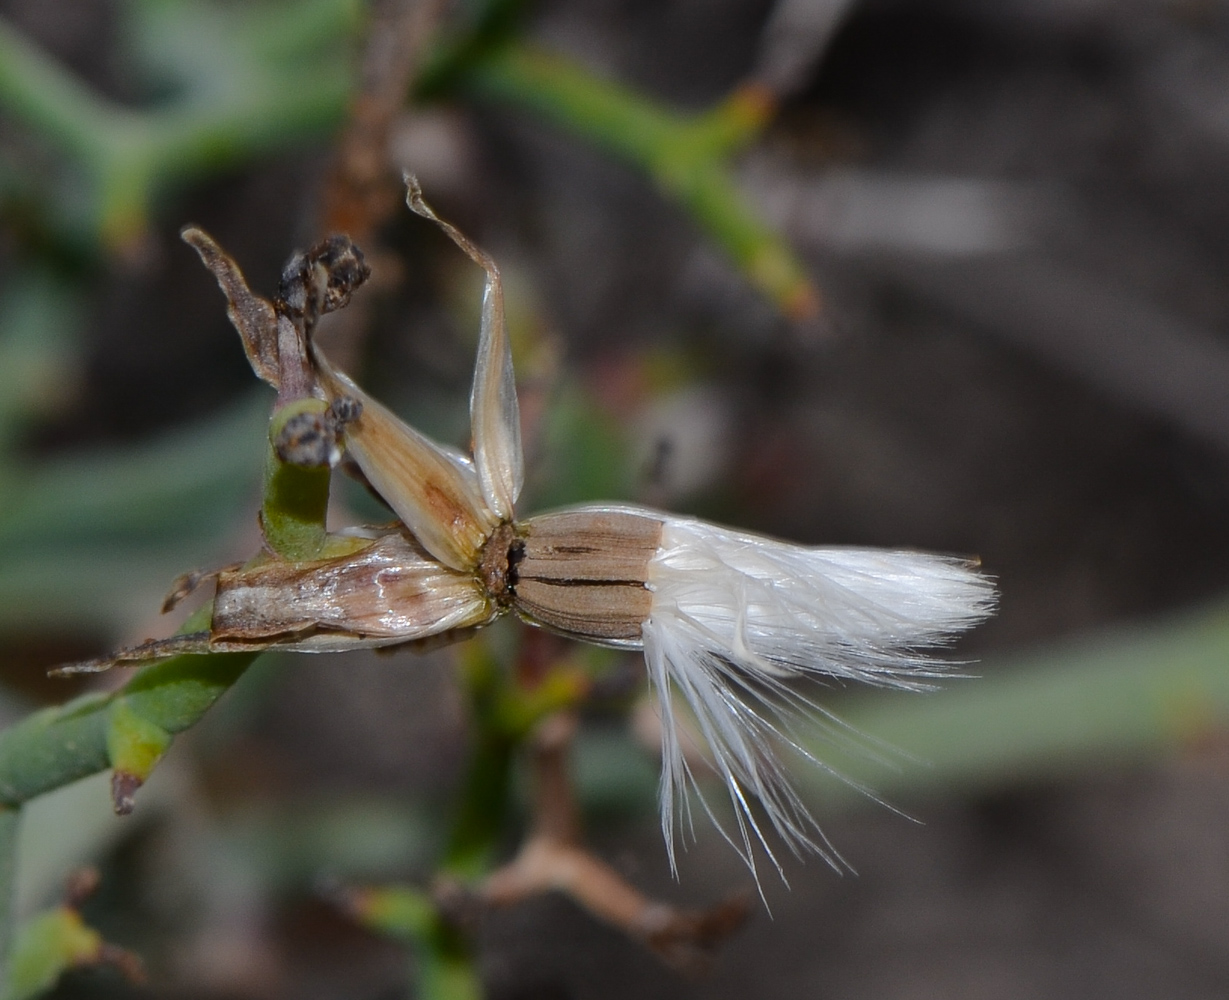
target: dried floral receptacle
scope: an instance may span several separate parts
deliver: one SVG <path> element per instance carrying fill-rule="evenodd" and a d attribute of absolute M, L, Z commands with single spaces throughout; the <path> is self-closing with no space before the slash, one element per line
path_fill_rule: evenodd
<path fill-rule="evenodd" d="M 244 566 L 220 572 L 208 630 L 121 651 L 91 668 L 185 652 L 253 650 L 272 647 L 315 652 L 390 645 L 466 632 L 512 610 L 525 621 L 588 642 L 643 651 L 662 719 L 661 821 L 673 864 L 675 828 L 687 819 L 689 789 L 695 782 L 672 694 L 684 701 L 707 748 L 699 748 L 728 789 L 738 830 L 728 838 L 754 870 L 753 841 L 777 861 L 752 804 L 757 799 L 770 826 L 792 850 L 813 850 L 837 867 L 841 864 L 787 779 L 778 752 L 787 747 L 807 755 L 790 735 L 790 720 L 798 713 L 831 717 L 797 690 L 796 681 L 815 678 L 924 689 L 951 667 L 925 654 L 993 612 L 994 585 L 968 560 L 911 551 L 800 546 L 628 504 L 592 504 L 520 519 L 515 511 L 524 476 L 517 397 L 498 268 L 490 258 L 426 205 L 413 178 L 406 179 L 410 209 L 437 223 L 487 274 L 471 405 L 472 455 L 440 446 L 400 420 L 332 364 L 311 340 L 314 316 L 341 305 L 365 275 L 340 237 L 292 261 L 283 284 L 301 292 L 268 302 L 250 292 L 237 266 L 199 229 L 184 234 L 219 280 L 255 372 L 279 389 L 279 404 L 299 403 L 320 416 L 322 436 L 338 446 L 400 520 L 396 525 L 321 537 L 291 559 L 271 541 L 269 549 Z M 296 457 L 276 448 L 283 463 L 310 468 L 337 461 L 335 447 Z"/>

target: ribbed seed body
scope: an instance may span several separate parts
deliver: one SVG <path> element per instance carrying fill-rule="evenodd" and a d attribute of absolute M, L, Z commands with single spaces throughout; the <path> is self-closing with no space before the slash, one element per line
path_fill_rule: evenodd
<path fill-rule="evenodd" d="M 639 646 L 642 626 L 650 614 L 652 594 L 645 585 L 648 564 L 658 549 L 664 522 L 648 514 L 613 508 L 577 508 L 534 517 L 518 525 L 522 549 L 514 566 L 514 609 L 530 621 L 583 640 L 609 645 Z"/>

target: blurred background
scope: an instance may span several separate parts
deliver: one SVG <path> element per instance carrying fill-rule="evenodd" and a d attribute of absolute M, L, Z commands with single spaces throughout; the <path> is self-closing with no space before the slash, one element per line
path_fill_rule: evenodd
<path fill-rule="evenodd" d="M 397 175 L 415 170 L 431 203 L 492 253 L 505 271 L 531 467 L 523 511 L 588 499 L 630 499 L 807 543 L 910 547 L 977 555 L 1002 588 L 1000 613 L 957 648 L 971 675 L 925 697 L 833 690 L 825 705 L 902 752 L 888 766 L 851 758 L 847 767 L 908 817 L 797 771 L 817 818 L 858 876 L 787 858 L 788 889 L 766 868 L 765 901 L 700 974 L 685 975 L 557 894 L 486 912 L 473 930 L 489 997 L 1210 998 L 1229 994 L 1229 61 L 1229 7 L 1214 0 L 580 0 L 538 3 L 326 0 L 1 0 L 0 30 L 0 724 L 86 689 L 44 677 L 49 666 L 174 629 L 156 610 L 179 572 L 242 559 L 256 548 L 264 426 L 272 396 L 256 386 L 213 280 L 176 235 L 190 221 L 209 230 L 267 296 L 289 252 L 343 227 L 367 250 L 376 277 L 321 334 L 331 353 L 414 426 L 464 446 L 482 274 L 428 225 L 398 206 Z M 97 865 L 102 883 L 83 909 L 92 926 L 145 958 L 151 985 L 134 988 L 107 969 L 70 973 L 56 997 L 410 997 L 407 950 L 358 926 L 331 902 L 328 885 L 428 881 L 472 732 L 451 649 L 424 654 L 266 657 L 174 748 L 126 820 L 112 817 L 105 776 L 55 792 L 29 807 L 19 859 L 19 905 L 26 914 L 54 902 L 74 867 Z M 607 697 L 586 709 L 572 764 L 591 846 L 638 888 L 679 905 L 704 906 L 753 885 L 739 859 L 704 822 L 671 878 L 655 815 L 657 765 L 638 661 L 610 656 L 592 666 Z M 381 517 L 359 490 L 337 487 L 338 523 Z M 524 824 L 523 809 L 507 829 L 507 856 Z M 517 643 L 516 625 L 488 642 Z"/>

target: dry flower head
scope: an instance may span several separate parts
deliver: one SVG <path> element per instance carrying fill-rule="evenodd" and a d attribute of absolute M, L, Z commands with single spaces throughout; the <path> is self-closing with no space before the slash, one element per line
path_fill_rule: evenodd
<path fill-rule="evenodd" d="M 465 634 L 510 611 L 529 623 L 587 642 L 642 651 L 661 712 L 663 772 L 660 787 L 662 826 L 673 865 L 675 829 L 690 826 L 694 747 L 683 748 L 688 730 L 703 737 L 702 755 L 727 786 L 737 832 L 721 831 L 754 871 L 753 845 L 758 842 L 780 871 L 764 822 L 795 852 L 812 850 L 838 869 L 843 866 L 789 782 L 779 754 L 784 747 L 811 756 L 791 734 L 791 721 L 801 715 L 833 722 L 833 717 L 797 689 L 801 679 L 837 680 L 908 689 L 926 688 L 951 666 L 926 654 L 992 613 L 993 584 L 968 560 L 919 552 L 845 547 L 805 547 L 641 507 L 594 503 L 521 519 L 515 509 L 524 479 L 518 406 L 499 271 L 494 261 L 427 206 L 413 177 L 407 177 L 407 205 L 439 226 L 486 274 L 481 327 L 471 400 L 472 450 L 467 454 L 438 444 L 409 426 L 333 365 L 311 338 L 317 315 L 342 306 L 368 273 L 360 252 L 342 236 L 292 258 L 274 302 L 251 293 L 237 265 L 199 228 L 182 233 L 217 278 L 255 374 L 278 389 L 279 406 L 301 403 L 305 418 L 283 426 L 276 444 L 280 459 L 307 466 L 336 464 L 341 452 L 398 517 L 397 524 L 330 535 L 315 558 L 291 561 L 270 551 L 218 573 L 209 629 L 133 647 L 76 669 L 97 669 L 184 653 L 275 648 L 314 652 L 385 646 Z M 686 727 L 676 716 L 675 693 L 693 716 Z M 174 600 L 204 578 L 181 579 Z"/>

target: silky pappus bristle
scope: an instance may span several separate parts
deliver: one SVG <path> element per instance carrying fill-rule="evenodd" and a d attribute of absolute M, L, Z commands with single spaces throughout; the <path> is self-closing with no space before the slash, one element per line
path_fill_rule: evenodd
<path fill-rule="evenodd" d="M 793 722 L 803 714 L 840 729 L 840 721 L 798 691 L 795 681 L 807 679 L 847 680 L 913 690 L 925 689 L 954 668 L 926 654 L 992 614 L 995 602 L 994 584 L 967 560 L 912 551 L 798 546 L 689 519 L 665 517 L 659 550 L 648 565 L 647 587 L 653 592 L 651 614 L 642 631 L 648 673 L 661 707 L 663 768 L 660 789 L 662 825 L 673 867 L 677 830 L 690 827 L 689 790 L 698 789 L 683 743 L 686 727 L 676 716 L 671 692 L 676 690 L 694 718 L 694 727 L 708 748 L 702 755 L 726 786 L 734 810 L 735 834 L 725 830 L 701 795 L 702 806 L 755 873 L 754 845 L 758 843 L 780 872 L 781 867 L 752 805 L 757 799 L 769 825 L 794 853 L 814 852 L 839 871 L 848 867 L 825 837 L 789 781 L 780 757 L 783 749 L 798 753 L 834 774 L 792 735 Z"/>

